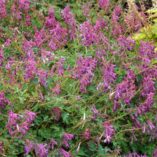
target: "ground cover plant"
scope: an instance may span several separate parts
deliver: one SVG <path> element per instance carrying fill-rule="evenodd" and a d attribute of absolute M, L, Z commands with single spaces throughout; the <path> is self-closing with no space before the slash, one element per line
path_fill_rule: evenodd
<path fill-rule="evenodd" d="M 78 0 L 60 1 L 62 0 L 0 0 L 0 156 L 5 157 L 116 157 L 157 157 L 157 96 L 156 92 L 157 84 L 157 67 L 156 36 L 157 32 L 155 26 L 157 24 L 152 21 L 153 35 L 149 39 L 145 34 L 150 32 L 145 31 L 144 37 L 140 33 L 150 25 L 150 19 L 142 1 L 131 1 L 101 0 L 92 0 L 88 1 Z"/>

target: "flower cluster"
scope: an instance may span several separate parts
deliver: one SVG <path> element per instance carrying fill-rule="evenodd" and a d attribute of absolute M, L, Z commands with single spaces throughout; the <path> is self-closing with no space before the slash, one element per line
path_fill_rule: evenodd
<path fill-rule="evenodd" d="M 149 93 L 147 96 L 145 101 L 137 107 L 136 116 L 141 115 L 149 111 L 151 108 L 154 102 L 153 99 L 154 101 L 154 93 Z"/>
<path fill-rule="evenodd" d="M 50 29 L 51 29 L 55 28 L 58 22 L 57 21 L 55 17 L 54 9 L 51 7 L 49 10 L 48 16 L 46 18 L 45 22 L 45 26 Z"/>
<path fill-rule="evenodd" d="M 74 73 L 73 75 L 75 79 L 79 79 L 80 85 L 80 91 L 82 92 L 86 92 L 86 89 L 89 84 L 90 86 L 91 81 L 92 83 L 92 79 L 94 75 L 94 73 L 93 72 L 96 67 L 96 62 L 97 64 L 96 60 L 90 57 L 86 57 L 86 58 L 81 57 L 77 60 L 77 64 L 75 68 L 74 69 Z"/>
<path fill-rule="evenodd" d="M 138 9 L 135 4 L 134 4 L 130 1 L 132 4 L 130 4 L 128 11 L 128 12 L 125 17 L 124 20 L 126 24 L 128 27 L 129 31 L 136 31 L 140 29 L 143 25 L 145 22 L 145 17 L 146 19 L 144 12 L 140 11 L 142 12 L 138 12 Z"/>
<path fill-rule="evenodd" d="M 65 133 L 64 132 L 63 139 L 63 145 L 67 148 L 69 148 L 70 144 L 69 146 L 69 141 L 71 141 L 74 137 L 74 135 L 73 134 Z"/>
<path fill-rule="evenodd" d="M 37 73 L 39 80 L 39 81 L 41 85 L 46 87 L 48 74 L 47 73 L 46 71 L 42 69 L 38 69 Z"/>
<path fill-rule="evenodd" d="M 58 48 L 62 48 L 67 42 L 67 38 L 68 32 L 67 34 L 67 29 L 63 28 L 58 22 L 55 28 L 50 30 L 51 38 L 49 42 L 49 47 L 54 51 L 58 49 Z"/>
<path fill-rule="evenodd" d="M 64 65 L 65 59 L 64 58 L 60 58 L 55 64 L 55 65 L 52 66 L 51 71 L 52 76 L 53 74 L 57 74 L 58 76 L 62 76 L 64 73 Z"/>
<path fill-rule="evenodd" d="M 131 49 L 132 51 L 135 45 L 135 41 L 131 39 L 125 37 L 125 36 L 121 36 L 117 39 L 119 44 L 124 50 L 129 50 L 130 51 Z"/>
<path fill-rule="evenodd" d="M 83 45 L 88 46 L 89 46 L 97 42 L 97 35 L 94 28 L 90 22 L 89 21 L 85 21 L 84 23 L 80 25 L 80 29 L 82 41 Z"/>
<path fill-rule="evenodd" d="M 119 22 L 120 17 L 122 13 L 122 10 L 120 6 L 116 6 L 113 11 L 112 14 L 112 33 L 115 37 L 119 37 L 117 36 L 122 35 L 123 31 L 123 29 L 120 23 Z"/>
<path fill-rule="evenodd" d="M 0 18 L 2 18 L 6 17 L 7 13 L 6 8 L 6 4 L 5 0 L 1 0 L 0 3 Z"/>
<path fill-rule="evenodd" d="M 24 147 L 25 153 L 25 155 L 27 155 L 34 150 L 36 155 L 36 156 L 41 157 L 47 157 L 48 156 L 48 152 L 47 145 L 35 143 L 31 142 L 33 141 L 27 140 L 26 139 L 25 145 L 25 149 Z"/>
<path fill-rule="evenodd" d="M 11 111 L 10 111 L 8 115 L 8 122 L 6 126 L 10 135 L 13 136 L 18 136 L 19 134 L 20 133 L 23 137 L 26 134 L 34 120 L 36 116 L 36 113 L 30 111 L 26 111 L 24 115 L 20 115 L 15 113 Z"/>
<path fill-rule="evenodd" d="M 35 144 L 34 148 L 35 146 L 34 150 L 35 148 L 35 152 L 36 156 L 41 157 L 47 157 L 48 155 L 48 151 L 45 145 L 43 144 Z"/>
<path fill-rule="evenodd" d="M 71 11 L 69 6 L 67 6 L 62 10 L 62 14 L 63 18 L 68 26 L 69 27 L 68 31 L 69 29 L 70 38 L 71 40 L 75 38 L 76 36 L 76 29 L 77 29 L 76 25 L 76 21 L 74 16 Z"/>
<path fill-rule="evenodd" d="M 28 11 L 30 8 L 30 0 L 19 0 L 19 9 L 22 10 Z"/>
<path fill-rule="evenodd" d="M 104 89 L 105 91 L 109 89 L 110 89 L 111 82 L 112 83 L 115 81 L 116 77 L 116 75 L 114 71 L 115 65 L 108 63 L 105 65 L 104 64 L 103 71 L 103 79 Z"/>
<path fill-rule="evenodd" d="M 155 49 L 154 45 L 153 45 L 150 43 L 148 42 L 144 42 L 144 41 L 140 43 L 139 53 L 143 62 L 145 63 L 143 64 L 149 64 L 151 60 L 152 59 L 156 57 L 155 53 Z"/>
<path fill-rule="evenodd" d="M 99 7 L 106 11 L 108 10 L 110 4 L 110 0 L 99 0 Z"/>
<path fill-rule="evenodd" d="M 109 122 L 105 122 L 103 123 L 104 129 L 104 135 L 105 139 L 104 142 L 106 143 L 110 143 L 114 134 L 115 134 L 115 131 L 111 123 Z"/>
<path fill-rule="evenodd" d="M 124 156 L 125 157 L 148 157 L 145 155 L 141 155 L 135 152 L 131 153 L 130 153 Z"/>
<path fill-rule="evenodd" d="M 119 100 L 122 100 L 124 103 L 129 104 L 132 98 L 134 97 L 136 89 L 135 82 L 135 75 L 133 71 L 129 70 L 126 76 L 123 81 L 116 86 L 116 88 L 114 100 L 114 110 L 115 110 L 119 107 L 120 103 Z"/>
<path fill-rule="evenodd" d="M 5 96 L 4 92 L 0 92 L 0 108 L 5 108 L 6 105 L 10 104 L 10 102 Z"/>
<path fill-rule="evenodd" d="M 45 30 L 43 29 L 39 30 L 41 31 L 35 30 L 34 39 L 34 41 L 37 47 L 40 47 L 44 42 L 46 37 Z"/>
<path fill-rule="evenodd" d="M 36 62 L 34 59 L 29 59 L 26 63 L 25 72 L 24 76 L 26 80 L 33 79 L 35 76 L 37 71 Z"/>
<path fill-rule="evenodd" d="M 62 147 L 60 150 L 60 155 L 62 155 L 64 157 L 71 157 L 71 154 L 64 149 Z"/>

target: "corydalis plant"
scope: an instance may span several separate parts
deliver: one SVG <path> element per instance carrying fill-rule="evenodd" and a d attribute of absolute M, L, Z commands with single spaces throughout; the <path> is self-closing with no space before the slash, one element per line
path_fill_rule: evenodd
<path fill-rule="evenodd" d="M 104 129 L 104 135 L 105 139 L 104 142 L 106 143 L 110 143 L 114 134 L 115 134 L 115 131 L 113 125 L 109 122 L 105 122 L 103 123 Z"/>
<path fill-rule="evenodd" d="M 19 0 L 19 9 L 21 10 L 28 11 L 30 8 L 30 0 Z"/>
<path fill-rule="evenodd" d="M 82 39 L 82 44 L 86 46 L 89 46 L 96 43 L 97 41 L 97 35 L 94 28 L 90 22 L 88 21 L 86 21 L 80 25 L 80 35 Z"/>
<path fill-rule="evenodd" d="M 64 28 L 58 23 L 55 28 L 50 30 L 51 38 L 49 43 L 49 47 L 54 51 L 58 49 L 64 47 L 67 42 L 68 39 L 67 38 L 68 36 L 67 29 Z"/>
<path fill-rule="evenodd" d="M 126 76 L 122 82 L 118 84 L 117 83 L 114 99 L 114 110 L 118 110 L 117 109 L 120 105 L 121 103 L 120 102 L 122 101 L 127 104 L 129 104 L 132 98 L 134 97 L 136 89 L 135 83 L 135 79 L 136 77 L 133 71 L 129 70 Z"/>
<path fill-rule="evenodd" d="M 117 40 L 119 45 L 121 46 L 123 50 L 129 50 L 130 51 L 134 49 L 135 45 L 135 41 L 130 38 L 131 39 L 124 37 L 126 36 L 119 36 L 119 38 Z"/>
<path fill-rule="evenodd" d="M 110 1 L 111 0 L 99 0 L 99 7 L 104 10 L 107 11 L 109 9 Z"/>
<path fill-rule="evenodd" d="M 0 94 L 0 110 L 6 107 L 6 105 L 10 104 L 10 102 L 5 96 L 4 92 L 1 91 Z"/>
<path fill-rule="evenodd" d="M 7 15 L 6 7 L 6 3 L 5 0 L 1 0 L 0 3 L 0 18 L 5 18 Z"/>
<path fill-rule="evenodd" d="M 128 27 L 129 31 L 136 31 L 140 29 L 145 23 L 146 22 L 146 18 L 144 12 L 140 11 L 142 12 L 139 12 L 137 7 L 134 1 L 129 0 L 128 2 L 129 10 L 128 8 L 128 13 L 125 15 L 124 20 Z"/>
<path fill-rule="evenodd" d="M 36 116 L 36 113 L 30 111 L 26 111 L 24 115 L 17 114 L 11 111 L 8 114 L 8 122 L 6 126 L 6 128 L 7 128 L 10 135 L 13 136 L 20 136 L 18 135 L 22 136 L 20 135 L 24 136 L 28 131 Z"/>
<path fill-rule="evenodd" d="M 65 22 L 68 26 L 68 30 L 70 37 L 71 40 L 75 38 L 76 37 L 76 33 L 77 27 L 75 18 L 71 11 L 69 6 L 67 6 L 62 10 L 62 14 L 64 21 L 65 19 Z"/>
<path fill-rule="evenodd" d="M 63 145 L 67 148 L 71 147 L 70 146 L 69 143 L 74 137 L 74 135 L 73 134 L 65 133 L 64 132 L 63 139 Z"/>
<path fill-rule="evenodd" d="M 120 6 L 115 6 L 115 7 L 112 13 L 112 22 L 111 20 L 112 26 L 112 33 L 114 37 L 118 37 L 118 36 L 122 35 L 123 31 L 124 31 L 122 26 L 119 21 L 122 13 L 122 10 Z"/>
<path fill-rule="evenodd" d="M 151 63 L 151 60 L 157 56 L 155 52 L 155 46 L 153 45 L 151 44 L 153 43 L 147 42 L 142 41 L 140 44 L 139 51 L 140 57 L 143 62 L 143 63 L 147 65 Z"/>
<path fill-rule="evenodd" d="M 104 91 L 108 91 L 107 90 L 112 88 L 110 86 L 111 84 L 112 83 L 115 81 L 116 77 L 116 75 L 114 71 L 115 65 L 108 63 L 106 63 L 103 67 L 103 79 Z"/>
<path fill-rule="evenodd" d="M 84 57 L 86 58 L 81 57 L 77 60 L 76 67 L 74 69 L 73 77 L 76 79 L 78 79 L 80 84 L 80 90 L 81 92 L 85 92 L 88 90 L 86 89 L 89 84 L 90 86 L 90 84 L 92 81 L 92 79 L 94 75 L 94 70 L 96 67 L 97 62 L 96 59 L 95 59 L 91 57 Z"/>
<path fill-rule="evenodd" d="M 48 16 L 46 17 L 45 22 L 45 26 L 50 29 L 51 29 L 55 28 L 58 22 L 57 21 L 55 17 L 55 13 L 53 8 L 51 8 L 53 7 L 49 8 Z"/>

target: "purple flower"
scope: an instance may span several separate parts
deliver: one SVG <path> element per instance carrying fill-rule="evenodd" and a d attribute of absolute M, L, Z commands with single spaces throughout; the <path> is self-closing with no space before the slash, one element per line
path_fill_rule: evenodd
<path fill-rule="evenodd" d="M 31 125 L 35 118 L 35 113 L 34 113 L 30 111 L 26 111 L 25 115 L 23 116 L 24 115 L 19 115 L 10 111 L 8 115 L 8 122 L 6 126 L 6 127 L 8 130 L 10 135 L 13 136 L 18 135 L 16 136 L 20 135 L 24 136 L 28 131 Z"/>
<path fill-rule="evenodd" d="M 122 10 L 120 6 L 115 6 L 115 7 L 112 13 L 112 21 L 113 23 L 118 22 L 120 16 L 122 12 Z"/>
<path fill-rule="evenodd" d="M 20 9 L 18 7 L 14 2 L 13 5 L 11 7 L 11 11 L 12 15 L 15 19 L 20 20 L 22 19 L 22 12 L 18 10 Z"/>
<path fill-rule="evenodd" d="M 2 66 L 4 59 L 4 54 L 2 53 L 4 53 L 2 48 L 1 50 L 0 48 L 0 66 Z"/>
<path fill-rule="evenodd" d="M 118 37 L 118 36 L 123 34 L 123 29 L 121 25 L 117 22 L 115 23 L 113 23 L 112 26 L 113 26 L 112 29 L 112 33 L 114 37 Z"/>
<path fill-rule="evenodd" d="M 156 148 L 153 153 L 153 157 L 157 157 L 157 148 Z"/>
<path fill-rule="evenodd" d="M 107 23 L 103 20 L 105 19 L 100 19 L 102 18 L 98 19 L 97 18 L 96 24 L 94 26 L 95 31 L 99 31 L 103 29 L 107 26 Z"/>
<path fill-rule="evenodd" d="M 12 66 L 14 63 L 14 59 L 13 58 L 9 58 L 9 59 L 6 64 L 5 67 L 6 70 L 11 70 Z"/>
<path fill-rule="evenodd" d="M 8 113 L 8 121 L 6 127 L 7 128 L 10 135 L 13 136 L 17 133 L 17 122 L 19 119 L 19 115 L 11 111 Z"/>
<path fill-rule="evenodd" d="M 91 136 L 91 133 L 89 128 L 87 128 L 83 134 L 83 136 L 85 140 L 89 140 Z"/>
<path fill-rule="evenodd" d="M 132 120 L 135 127 L 140 128 L 141 128 L 141 125 L 138 119 L 137 120 L 137 116 L 133 115 L 131 115 L 131 120 Z"/>
<path fill-rule="evenodd" d="M 96 67 L 96 65 L 97 61 L 94 59 L 90 57 L 86 57 L 86 58 L 81 57 L 77 60 L 76 67 L 74 69 L 73 77 L 76 79 L 78 79 L 80 83 L 80 91 L 82 92 L 86 92 L 86 89 L 89 84 L 90 86 L 90 84 L 92 81 L 93 76 L 94 76 L 93 72 Z"/>
<path fill-rule="evenodd" d="M 39 30 L 41 31 L 36 30 L 35 33 L 34 38 L 34 42 L 35 42 L 37 47 L 40 47 L 43 43 L 45 40 L 46 35 L 45 34 L 45 30 L 43 29 Z"/>
<path fill-rule="evenodd" d="M 49 43 L 49 47 L 54 51 L 64 46 L 67 42 L 67 36 L 68 38 L 67 34 L 68 36 L 67 31 L 68 30 L 64 28 L 58 23 L 55 28 L 54 28 L 50 30 L 51 38 Z"/>
<path fill-rule="evenodd" d="M 46 17 L 45 26 L 52 29 L 53 28 L 55 28 L 58 22 L 56 21 L 55 16 L 54 9 L 51 7 L 49 10 L 48 17 Z"/>
<path fill-rule="evenodd" d="M 112 125 L 112 124 L 109 123 L 109 122 L 105 122 L 103 123 L 104 129 L 104 135 L 105 139 L 104 142 L 106 143 L 110 143 L 112 138 L 115 133 L 115 131 Z"/>
<path fill-rule="evenodd" d="M 86 3 L 82 6 L 83 14 L 85 17 L 89 17 L 90 13 L 91 5 L 93 5 L 89 2 Z"/>
<path fill-rule="evenodd" d="M 25 155 L 28 155 L 34 148 L 34 143 L 32 141 L 28 140 L 26 140 L 24 148 Z"/>
<path fill-rule="evenodd" d="M 151 77 L 149 76 L 147 76 L 143 78 L 142 87 L 141 95 L 144 97 L 145 97 L 150 93 L 154 93 L 155 91 L 155 83 Z"/>
<path fill-rule="evenodd" d="M 10 46 L 11 42 L 12 42 L 11 39 L 7 39 L 4 44 L 5 48 L 6 47 Z"/>
<path fill-rule="evenodd" d="M 0 92 L 0 107 L 1 109 L 5 108 L 6 105 L 10 104 L 10 102 L 5 96 L 4 92 Z"/>
<path fill-rule="evenodd" d="M 135 73 L 134 75 L 133 71 L 129 70 L 126 77 L 125 77 L 123 81 L 116 86 L 115 94 L 114 103 L 114 110 L 115 110 L 119 107 L 120 103 L 119 105 L 119 100 L 122 100 L 124 103 L 129 104 L 132 98 L 134 97 L 136 89 L 135 82 Z"/>
<path fill-rule="evenodd" d="M 106 51 L 104 50 L 97 50 L 96 52 L 96 56 L 99 60 L 100 59 L 104 56 L 106 56 Z"/>
<path fill-rule="evenodd" d="M 93 114 L 92 119 L 95 120 L 99 114 L 99 111 L 96 109 L 95 104 L 94 107 L 93 105 L 91 109 Z"/>
<path fill-rule="evenodd" d="M 26 63 L 25 72 L 24 76 L 26 80 L 33 79 L 37 72 L 36 63 L 37 62 L 33 59 L 28 59 Z"/>
<path fill-rule="evenodd" d="M 64 65 L 65 59 L 64 58 L 60 58 L 55 64 L 56 65 L 52 66 L 51 71 L 51 75 L 56 74 L 60 76 L 62 76 L 64 73 Z"/>
<path fill-rule="evenodd" d="M 157 70 L 156 66 L 151 67 L 147 65 L 144 64 L 141 66 L 141 70 L 142 72 L 143 70 L 142 75 L 145 77 L 149 76 L 150 78 L 155 79 L 157 78 Z"/>
<path fill-rule="evenodd" d="M 156 127 L 155 126 L 152 122 L 153 121 L 147 120 L 147 124 L 150 130 L 152 130 Z"/>
<path fill-rule="evenodd" d="M 19 9 L 23 10 L 28 11 L 30 7 L 30 0 L 19 0 Z"/>
<path fill-rule="evenodd" d="M 47 71 L 43 70 L 44 69 L 40 69 L 37 71 L 37 75 L 39 79 L 39 81 L 41 84 L 41 85 L 46 87 L 47 83 L 47 79 L 48 75 Z"/>
<path fill-rule="evenodd" d="M 104 89 L 105 91 L 109 89 L 110 89 L 111 82 L 112 83 L 115 81 L 116 77 L 116 75 L 114 71 L 115 65 L 108 63 L 105 65 L 104 64 L 103 71 L 103 77 Z"/>
<path fill-rule="evenodd" d="M 139 53 L 143 62 L 146 64 L 149 64 L 151 60 L 152 59 L 156 57 L 155 50 L 155 46 L 148 42 L 146 42 L 142 41 L 140 44 Z"/>
<path fill-rule="evenodd" d="M 125 15 L 124 20 L 126 24 L 128 27 L 129 30 L 130 28 L 130 31 L 138 31 L 143 25 L 146 20 L 146 17 L 144 13 L 142 12 L 138 12 L 137 8 L 133 8 L 135 9 L 130 10 L 126 16 Z"/>
<path fill-rule="evenodd" d="M 26 26 L 30 26 L 31 24 L 31 16 L 27 13 L 25 18 L 26 20 Z"/>
<path fill-rule="evenodd" d="M 47 150 L 46 145 L 42 144 L 35 144 L 35 152 L 36 156 L 41 157 L 48 157 L 48 148 Z"/>
<path fill-rule="evenodd" d="M 110 0 L 99 0 L 99 7 L 106 11 L 108 10 L 110 4 Z"/>
<path fill-rule="evenodd" d="M 22 47 L 24 51 L 26 54 L 27 59 L 31 59 L 31 60 L 35 58 L 35 56 L 33 50 L 32 50 L 35 45 L 36 47 L 36 43 L 32 41 L 27 41 L 27 40 L 23 42 L 23 46 Z"/>
<path fill-rule="evenodd" d="M 85 21 L 84 23 L 80 25 L 80 32 L 82 40 L 82 44 L 86 46 L 89 46 L 96 43 L 97 41 L 97 35 L 94 28 L 90 22 L 89 21 Z"/>
<path fill-rule="evenodd" d="M 62 16 L 69 28 L 70 39 L 72 40 L 73 39 L 76 37 L 76 21 L 74 16 L 71 11 L 69 6 L 67 6 L 62 10 L 61 14 L 62 12 Z"/>
<path fill-rule="evenodd" d="M 5 0 L 0 0 L 0 18 L 2 18 L 6 17 L 7 13 L 6 8 L 6 4 Z"/>
<path fill-rule="evenodd" d="M 27 111 L 29 110 L 25 111 L 25 119 L 27 123 L 32 123 L 34 120 L 36 116 L 36 113 L 31 111 Z"/>
<path fill-rule="evenodd" d="M 112 14 L 112 34 L 116 37 L 117 37 L 123 33 L 123 29 L 119 22 L 119 19 L 122 12 L 122 10 L 120 6 L 116 6 L 113 11 Z"/>
<path fill-rule="evenodd" d="M 130 153 L 124 156 L 125 157 L 148 157 L 145 155 L 141 155 L 135 152 L 131 153 Z"/>
<path fill-rule="evenodd" d="M 56 144 L 57 146 L 57 142 L 53 139 L 51 139 L 49 145 L 49 147 L 52 151 L 54 148 Z"/>
<path fill-rule="evenodd" d="M 56 94 L 57 95 L 59 95 L 61 93 L 61 89 L 60 84 L 56 84 L 56 85 L 52 90 L 52 92 Z"/>
<path fill-rule="evenodd" d="M 136 115 L 135 113 L 136 116 L 141 115 L 149 111 L 152 106 L 154 102 L 153 100 L 154 98 L 154 93 L 149 93 L 147 96 L 145 101 L 139 106 L 137 108 Z"/>
<path fill-rule="evenodd" d="M 52 51 L 48 51 L 44 49 L 41 49 L 41 60 L 45 63 L 49 62 L 50 61 L 54 60 L 54 55 L 50 52 Z"/>
<path fill-rule="evenodd" d="M 130 51 L 131 49 L 132 51 L 135 45 L 135 41 L 131 39 L 125 37 L 125 36 L 121 36 L 117 39 L 119 44 L 124 50 L 129 50 Z"/>
<path fill-rule="evenodd" d="M 62 147 L 60 150 L 60 155 L 62 155 L 64 157 L 71 157 L 71 154 L 63 149 Z"/>
<path fill-rule="evenodd" d="M 63 145 L 67 147 L 68 149 L 70 145 L 69 146 L 69 141 L 71 141 L 74 137 L 74 135 L 73 134 L 65 133 L 64 132 L 63 139 Z"/>

